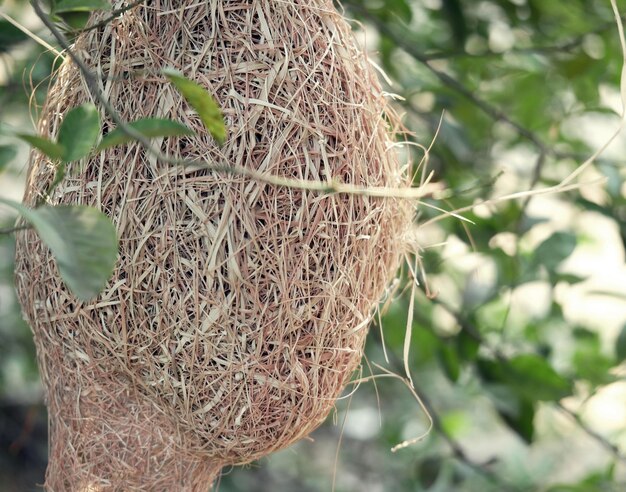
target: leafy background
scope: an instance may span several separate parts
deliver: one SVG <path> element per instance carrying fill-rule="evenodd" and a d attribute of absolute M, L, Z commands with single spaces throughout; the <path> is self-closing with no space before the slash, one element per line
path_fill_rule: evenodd
<path fill-rule="evenodd" d="M 220 482 L 219 491 L 299 490 L 304 491 L 343 491 L 617 491 L 626 489 L 626 276 L 625 255 L 626 231 L 625 138 L 620 138 L 580 178 L 586 185 L 579 190 L 481 206 L 463 214 L 473 225 L 420 207 L 413 249 L 419 252 L 426 274 L 415 293 L 409 366 L 418 392 L 433 418 L 434 428 L 423 441 L 392 454 L 391 446 L 424 433 L 429 423 L 418 403 L 400 381 L 388 378 L 361 385 L 352 397 L 342 399 L 328 422 L 309 439 L 254 465 L 228 471 Z M 434 139 L 429 165 L 437 181 L 450 190 L 446 197 L 430 202 L 450 210 L 511 192 L 554 185 L 570 173 L 608 138 L 619 125 L 622 54 L 609 0 L 544 1 L 540 0 L 344 0 L 346 15 L 354 20 L 355 32 L 390 78 L 387 90 L 402 97 L 397 103 L 414 141 L 427 146 Z M 0 482 L 4 491 L 34 490 L 42 482 L 46 459 L 46 418 L 29 329 L 22 321 L 12 288 L 13 239 L 0 234 Z M 12 131 L 32 132 L 31 86 L 38 104 L 44 100 L 55 58 L 0 17 L 0 197 L 20 200 L 29 149 L 6 135 Z M 366 358 L 402 375 L 405 329 L 412 292 L 406 270 L 398 297 L 381 320 L 388 363 L 378 325 L 372 327 Z M 0 7 L 52 43 L 52 39 L 26 3 L 13 0 Z M 0 209 L 0 227 L 10 227 L 15 220 L 7 209 Z M 405 154 L 418 162 L 422 154 L 408 146 Z"/>

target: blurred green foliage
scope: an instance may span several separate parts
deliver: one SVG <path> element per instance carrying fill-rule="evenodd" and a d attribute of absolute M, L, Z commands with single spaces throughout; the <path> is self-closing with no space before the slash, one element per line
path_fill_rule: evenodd
<path fill-rule="evenodd" d="M 415 295 L 409 365 L 419 396 L 433 419 L 433 430 L 421 441 L 392 455 L 389 448 L 425 432 L 429 421 L 402 382 L 387 378 L 361 385 L 356 393 L 339 401 L 337 411 L 313 438 L 252 466 L 226 473 L 219 486 L 221 492 L 281 490 L 322 491 L 356 491 L 617 491 L 626 489 L 626 429 L 624 375 L 626 355 L 626 297 L 617 285 L 625 286 L 624 249 L 626 242 L 626 189 L 623 142 L 596 161 L 585 179 L 605 178 L 605 183 L 548 197 L 526 197 L 464 212 L 469 224 L 420 206 L 415 230 L 425 277 L 420 275 L 416 292 L 406 268 L 395 300 L 371 329 L 363 375 L 378 371 L 370 361 L 403 375 L 402 355 L 411 294 Z M 599 147 L 619 124 L 619 89 L 623 58 L 610 1 L 476 0 L 351 0 L 342 2 L 347 15 L 394 83 L 385 89 L 398 95 L 410 140 L 427 146 L 435 136 L 428 167 L 450 192 L 446 200 L 428 200 L 451 211 L 510 192 L 556 185 Z M 12 293 L 12 238 L 0 235 L 0 413 L 6 419 L 5 408 L 30 408 L 39 399 L 32 343 Z M 55 59 L 3 21 L 0 25 L 0 56 L 8 74 L 0 87 L 0 115 L 29 115 L 29 86 L 36 87 L 35 101 L 42 102 Z M 20 485 L 40 480 L 25 454 L 11 455 L 13 441 L 0 438 L 0 475 L 9 476 L 8 465 L 24 467 Z M 0 169 L 13 180 L 23 177 L 26 161 L 2 140 L 0 150 Z M 4 11 L 21 16 L 27 5 L 22 2 L 4 2 Z M 404 156 L 419 162 L 423 155 L 408 146 Z M 617 415 L 618 426 L 602 426 L 604 416 Z M 588 316 L 575 316 L 578 303 L 590 311 Z M 43 28 L 37 33 L 50 39 Z"/>

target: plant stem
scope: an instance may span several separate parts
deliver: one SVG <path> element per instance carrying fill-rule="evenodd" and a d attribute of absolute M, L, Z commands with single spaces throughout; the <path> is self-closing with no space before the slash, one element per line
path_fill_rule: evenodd
<path fill-rule="evenodd" d="M 110 16 L 95 24 L 85 28 L 81 29 L 80 32 L 85 32 L 97 29 L 104 26 L 124 13 L 138 6 L 147 0 L 136 0 L 126 6 L 112 12 L 111 12 Z"/>
<path fill-rule="evenodd" d="M 25 226 L 18 226 L 10 228 L 1 228 L 0 231 L 0 235 L 6 235 L 14 233 L 20 231 L 25 230 L 32 229 L 32 226 L 28 225 L 23 225 Z"/>

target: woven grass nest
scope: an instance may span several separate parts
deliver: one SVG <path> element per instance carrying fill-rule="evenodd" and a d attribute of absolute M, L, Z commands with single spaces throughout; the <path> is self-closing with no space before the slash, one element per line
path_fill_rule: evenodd
<path fill-rule="evenodd" d="M 64 287 L 49 251 L 30 230 L 18 233 L 16 280 L 22 306 L 34 332 L 50 417 L 50 460 L 45 485 L 49 491 L 206 491 L 224 466 L 249 462 L 305 437 L 322 422 L 359 365 L 369 322 L 399 264 L 402 239 L 411 221 L 411 207 L 399 200 L 324 194 L 268 185 L 243 177 L 161 164 L 136 143 L 101 153 L 72 168 L 50 199 L 51 203 L 84 204 L 100 208 L 114 220 L 120 239 L 119 263 L 106 290 L 92 302 L 80 303 Z M 125 121 L 152 116 L 177 119 L 197 131 L 198 137 L 172 138 L 154 142 L 168 155 L 248 167 L 273 175 L 310 180 L 331 179 L 360 186 L 406 187 L 407 182 L 390 143 L 387 107 L 377 78 L 352 37 L 349 26 L 329 0 L 233 1 L 155 0 L 79 37 L 74 48 L 100 78 L 102 91 Z M 194 113 L 159 71 L 170 66 L 209 89 L 223 109 L 229 134 L 225 146 L 217 146 Z M 40 117 L 40 133 L 54 137 L 66 111 L 91 99 L 79 70 L 67 61 L 60 69 Z M 37 153 L 31 161 L 25 203 L 33 207 L 53 179 L 53 165 Z"/>

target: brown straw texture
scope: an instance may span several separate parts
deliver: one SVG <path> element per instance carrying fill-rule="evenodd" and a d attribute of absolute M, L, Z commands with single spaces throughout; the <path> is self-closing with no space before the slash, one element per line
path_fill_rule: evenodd
<path fill-rule="evenodd" d="M 115 222 L 121 242 L 118 265 L 106 290 L 94 302 L 79 303 L 62 284 L 50 253 L 31 230 L 18 234 L 16 277 L 20 299 L 35 336 L 50 416 L 50 462 L 45 483 L 48 491 L 205 491 L 226 465 L 245 463 L 287 446 L 313 431 L 325 418 L 360 363 L 369 320 L 400 262 L 404 235 L 411 222 L 411 206 L 399 200 L 323 194 L 267 185 L 248 178 L 162 164 L 136 143 L 106 151 L 72 167 L 49 201 L 54 204 L 87 204 L 103 210 Z M 75 48 L 101 80 L 101 90 L 126 122 L 143 117 L 168 117 L 189 125 L 199 136 L 155 140 L 154 145 L 167 155 L 247 167 L 272 175 L 311 180 L 333 179 L 359 186 L 408 186 L 389 137 L 391 116 L 374 72 L 353 39 L 349 26 L 329 0 L 154 0 L 79 38 Z M 199 118 L 158 71 L 171 66 L 210 90 L 223 108 L 229 133 L 226 144 L 220 149 L 203 128 Z M 75 65 L 63 64 L 41 115 L 40 132 L 54 137 L 67 110 L 91 99 L 84 80 Z M 37 153 L 31 163 L 25 203 L 33 207 L 52 181 L 54 165 Z"/>

